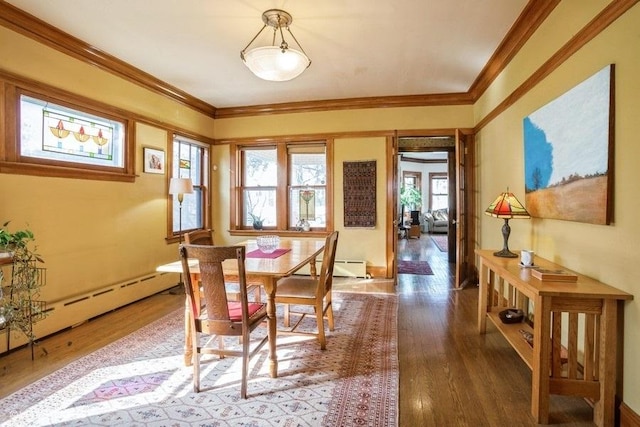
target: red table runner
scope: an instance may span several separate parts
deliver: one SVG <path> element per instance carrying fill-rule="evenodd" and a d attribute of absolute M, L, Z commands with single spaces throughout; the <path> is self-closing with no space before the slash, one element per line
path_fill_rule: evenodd
<path fill-rule="evenodd" d="M 276 258 L 290 251 L 292 249 L 276 249 L 274 252 L 270 253 L 265 253 L 258 249 L 254 250 L 246 253 L 246 257 L 249 258 L 272 258 L 270 259 Z"/>

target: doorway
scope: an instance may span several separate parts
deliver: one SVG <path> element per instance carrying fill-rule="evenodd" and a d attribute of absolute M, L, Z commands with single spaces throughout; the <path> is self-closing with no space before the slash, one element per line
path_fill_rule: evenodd
<path fill-rule="evenodd" d="M 438 148 L 406 151 L 401 149 L 398 153 L 398 166 L 397 173 L 400 180 L 398 192 L 398 204 L 397 208 L 400 230 L 396 256 L 397 264 L 402 268 L 408 260 L 418 259 L 448 275 L 455 273 L 451 263 L 455 263 L 455 239 L 449 240 L 449 214 L 456 201 L 450 197 L 450 179 L 451 147 L 446 149 Z"/>
<path fill-rule="evenodd" d="M 427 158 L 438 153 L 446 158 L 447 196 L 446 219 L 438 231 L 446 231 L 449 261 L 455 269 L 455 288 L 461 288 L 475 280 L 475 265 L 473 261 L 474 235 L 474 227 L 472 221 L 474 214 L 473 192 L 474 187 L 473 172 L 473 135 L 471 130 L 439 130 L 436 136 L 406 136 L 397 134 L 393 140 L 390 160 L 394 176 L 389 189 L 394 189 L 393 195 L 395 216 L 393 229 L 388 229 L 392 236 L 393 246 L 390 251 L 394 262 L 393 277 L 397 280 L 398 253 L 399 230 L 404 227 L 401 209 L 399 205 L 399 194 L 403 181 L 402 167 L 403 161 L 412 160 L 413 164 L 439 160 Z M 428 188 L 425 184 L 432 184 L 422 171 L 423 193 L 427 196 L 421 208 L 423 221 L 425 211 L 433 210 L 433 198 L 438 192 Z M 431 176 L 437 178 L 437 173 Z M 424 231 L 428 233 L 429 226 Z"/>

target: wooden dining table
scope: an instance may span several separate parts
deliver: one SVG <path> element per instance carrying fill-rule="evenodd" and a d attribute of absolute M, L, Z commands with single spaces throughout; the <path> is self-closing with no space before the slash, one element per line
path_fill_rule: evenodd
<path fill-rule="evenodd" d="M 311 274 L 315 275 L 316 257 L 321 254 L 324 248 L 325 240 L 311 239 L 281 239 L 278 248 L 289 250 L 276 258 L 258 257 L 251 257 L 250 252 L 258 249 L 256 240 L 248 240 L 233 245 L 236 246 L 245 246 L 247 256 L 245 260 L 245 272 L 248 283 L 259 283 L 263 286 L 267 299 L 269 358 L 270 362 L 270 377 L 277 377 L 278 368 L 276 350 L 277 326 L 275 298 L 278 280 L 294 273 L 305 265 L 310 264 Z M 192 362 L 191 330 L 190 326 L 188 306 L 185 302 L 185 338 L 184 357 L 185 365 L 190 366 Z M 237 263 L 233 258 L 222 263 L 225 275 L 230 280 L 238 276 Z M 159 266 L 156 270 L 160 272 L 183 273 L 181 261 L 176 261 Z M 199 273 L 197 261 L 193 260 L 190 264 L 193 283 L 199 283 Z"/>

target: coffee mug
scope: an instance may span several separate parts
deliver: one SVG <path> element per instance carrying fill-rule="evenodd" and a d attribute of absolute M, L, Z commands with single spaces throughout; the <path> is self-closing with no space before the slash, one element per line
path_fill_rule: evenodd
<path fill-rule="evenodd" d="M 522 250 L 521 253 L 521 264 L 524 266 L 529 267 L 533 265 L 534 255 L 534 251 L 528 250 Z"/>

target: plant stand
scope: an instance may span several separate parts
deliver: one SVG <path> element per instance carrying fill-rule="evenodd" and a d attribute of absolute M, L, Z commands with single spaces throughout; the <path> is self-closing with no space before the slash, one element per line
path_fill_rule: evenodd
<path fill-rule="evenodd" d="M 11 330 L 19 330 L 28 338 L 32 360 L 34 360 L 34 348 L 35 336 L 33 330 L 33 325 L 46 316 L 46 302 L 37 300 L 40 288 L 46 284 L 46 269 L 37 267 L 36 262 L 25 263 L 9 259 L 3 261 L 0 268 L 5 267 L 11 270 L 9 285 L 0 290 L 0 306 L 5 319 L 4 324 L 0 329 L 6 329 L 6 346 L 7 352 L 11 351 Z"/>

